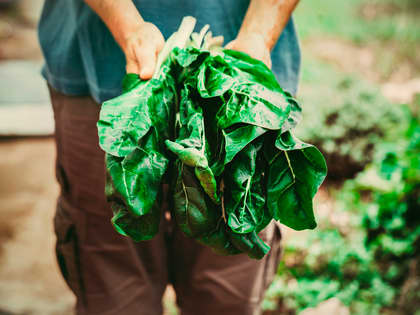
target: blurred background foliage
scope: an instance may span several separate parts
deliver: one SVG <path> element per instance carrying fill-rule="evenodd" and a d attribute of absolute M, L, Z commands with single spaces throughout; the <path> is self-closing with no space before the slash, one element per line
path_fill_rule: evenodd
<path fill-rule="evenodd" d="M 301 2 L 296 12 L 295 17 L 302 42 L 303 62 L 301 86 L 298 97 L 304 108 L 302 121 L 298 127 L 298 135 L 309 142 L 317 144 L 328 160 L 329 174 L 316 203 L 319 225 L 317 230 L 301 233 L 285 230 L 284 255 L 276 279 L 268 290 L 264 304 L 267 314 L 321 314 L 319 306 L 333 298 L 346 308 L 344 314 L 368 315 L 383 314 L 420 314 L 420 81 L 420 0 L 314 0 Z"/>

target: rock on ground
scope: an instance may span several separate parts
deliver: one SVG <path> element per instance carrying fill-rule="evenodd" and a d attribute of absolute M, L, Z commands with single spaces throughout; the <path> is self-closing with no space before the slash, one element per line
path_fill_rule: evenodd
<path fill-rule="evenodd" d="M 342 304 L 340 300 L 336 298 L 331 298 L 327 300 L 320 303 L 317 307 L 311 308 L 306 309 L 299 314 L 300 315 L 350 315 L 350 312 L 348 308 Z"/>

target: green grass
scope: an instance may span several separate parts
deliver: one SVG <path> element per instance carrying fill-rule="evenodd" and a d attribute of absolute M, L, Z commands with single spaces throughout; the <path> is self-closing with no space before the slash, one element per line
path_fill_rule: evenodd
<path fill-rule="evenodd" d="M 310 1 L 301 1 L 295 13 L 295 19 L 297 23 L 298 32 L 302 40 L 312 39 L 333 38 L 347 41 L 360 46 L 367 46 L 376 53 L 375 68 L 382 80 L 388 80 L 393 73 L 398 72 L 401 65 L 409 66 L 412 76 L 420 75 L 420 36 L 420 1 L 415 0 L 312 0 Z"/>
<path fill-rule="evenodd" d="M 400 43 L 414 43 L 420 40 L 420 9 L 413 9 L 409 1 L 405 0 L 398 1 L 394 0 L 347 0 L 343 1 L 331 0 L 313 0 L 309 1 L 302 1 L 297 8 L 295 15 L 299 27 L 298 28 L 299 33 L 303 39 L 314 36 L 335 36 L 351 40 L 357 43 L 364 43 L 372 41 L 381 41 L 394 40 Z"/>
<path fill-rule="evenodd" d="M 348 0 L 344 1 L 328 0 L 312 0 L 310 1 L 301 1 L 295 12 L 295 16 L 298 26 L 298 31 L 301 38 L 325 36 L 337 36 L 355 39 L 364 33 L 362 27 L 357 21 L 357 17 L 355 8 L 362 3 L 362 0 Z"/>

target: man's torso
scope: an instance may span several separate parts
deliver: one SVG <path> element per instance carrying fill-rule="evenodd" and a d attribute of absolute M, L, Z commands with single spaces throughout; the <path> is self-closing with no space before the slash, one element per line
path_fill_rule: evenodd
<path fill-rule="evenodd" d="M 125 71 L 125 59 L 123 53 L 102 21 L 82 0 L 46 0 L 39 27 L 39 34 L 41 46 L 45 56 L 46 62 L 43 73 L 49 84 L 62 93 L 70 95 L 91 95 L 96 101 L 100 103 L 121 93 L 121 84 Z M 156 0 L 152 1 L 134 0 L 135 5 L 145 20 L 156 24 L 166 39 L 178 28 L 183 16 L 190 15 L 197 18 L 196 30 L 209 23 L 214 35 L 223 35 L 226 43 L 234 39 L 240 27 L 249 4 L 249 0 L 211 0 L 207 1 L 189 0 Z M 294 94 L 296 93 L 300 63 L 300 51 L 292 19 L 284 30 L 272 52 L 272 69 L 283 88 Z"/>

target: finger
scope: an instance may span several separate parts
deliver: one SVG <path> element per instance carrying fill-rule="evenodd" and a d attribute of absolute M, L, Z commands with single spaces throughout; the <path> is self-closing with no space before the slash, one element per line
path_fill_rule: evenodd
<path fill-rule="evenodd" d="M 270 69 L 272 68 L 272 64 L 271 55 L 268 53 L 266 53 L 264 57 L 263 56 L 262 60 L 266 66 Z"/>
<path fill-rule="evenodd" d="M 139 74 L 139 69 L 138 65 L 136 61 L 128 60 L 126 66 L 126 73 L 132 73 Z"/>
<path fill-rule="evenodd" d="M 127 50 L 126 55 L 126 73 L 132 73 L 139 74 L 139 67 L 137 59 L 135 55 L 135 52 L 133 48 L 131 46 L 130 49 Z"/>
<path fill-rule="evenodd" d="M 229 43 L 225 45 L 225 48 L 228 49 L 234 49 L 234 47 L 235 41 L 230 41 Z"/>
<path fill-rule="evenodd" d="M 210 47 L 219 46 L 221 47 L 223 45 L 224 37 L 222 36 L 215 36 L 217 37 L 213 37 L 209 40 L 208 45 L 209 49 Z"/>
<path fill-rule="evenodd" d="M 269 50 L 267 50 L 266 49 L 265 54 L 263 61 L 270 70 L 272 67 L 272 63 L 271 54 Z"/>
<path fill-rule="evenodd" d="M 158 38 L 156 38 L 157 45 L 156 43 L 157 50 L 157 53 L 159 53 L 163 48 L 165 44 L 165 40 L 162 34 L 159 32 Z"/>
<path fill-rule="evenodd" d="M 140 69 L 139 74 L 141 79 L 146 80 L 150 79 L 153 75 L 157 59 L 157 52 L 155 48 L 151 48 L 149 45 L 148 47 L 142 46 L 144 47 L 137 46 L 135 51 L 138 62 Z"/>

